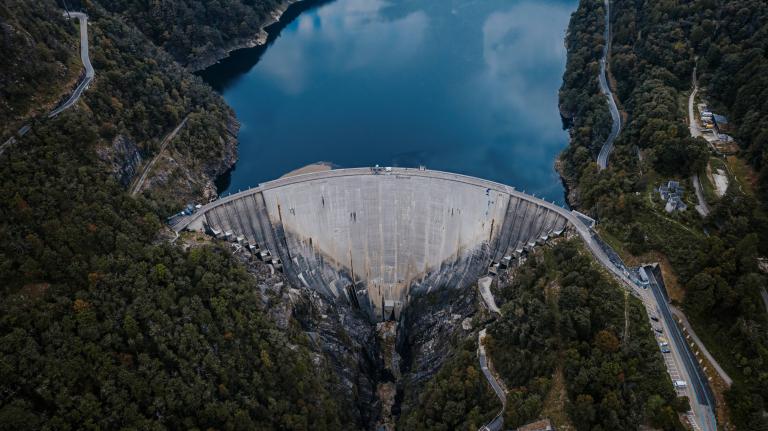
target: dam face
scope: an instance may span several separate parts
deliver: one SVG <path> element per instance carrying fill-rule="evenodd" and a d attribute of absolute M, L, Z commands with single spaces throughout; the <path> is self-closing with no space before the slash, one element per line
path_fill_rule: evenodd
<path fill-rule="evenodd" d="M 368 312 L 372 320 L 397 318 L 411 296 L 437 289 L 458 289 L 468 287 L 489 270 L 489 265 L 520 254 L 551 236 L 561 234 L 568 224 L 564 209 L 516 191 L 504 185 L 461 175 L 417 169 L 391 168 L 359 168 L 298 175 L 263 184 L 256 188 L 220 199 L 202 208 L 194 214 L 177 221 L 175 229 L 204 230 L 240 243 L 258 253 L 279 258 L 286 274 L 295 285 L 313 289 L 336 300 L 348 301 Z"/>

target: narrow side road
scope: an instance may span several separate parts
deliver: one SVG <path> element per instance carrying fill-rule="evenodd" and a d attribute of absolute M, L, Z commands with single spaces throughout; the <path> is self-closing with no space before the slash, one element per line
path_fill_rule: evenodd
<path fill-rule="evenodd" d="M 605 44 L 604 42 L 603 56 L 600 62 L 599 82 L 601 91 L 607 99 L 612 120 L 611 130 L 599 153 L 597 160 L 599 170 L 603 170 L 607 168 L 608 160 L 614 149 L 614 142 L 621 130 L 621 119 L 617 105 L 608 83 L 607 74 L 607 63 L 611 42 L 610 5 L 610 0 L 605 0 L 605 7 L 606 13 L 605 18 L 606 24 L 604 34 Z"/>
<path fill-rule="evenodd" d="M 710 209 L 703 194 L 702 185 L 701 187 L 700 179 L 698 174 L 694 174 L 691 178 L 694 188 L 698 203 L 695 208 L 699 214 L 703 217 L 709 216 Z"/>
<path fill-rule="evenodd" d="M 65 12 L 63 16 L 71 18 L 73 17 L 79 19 L 80 31 L 80 48 L 81 60 L 85 68 L 85 76 L 68 99 L 61 105 L 49 113 L 48 117 L 51 118 L 56 116 L 76 103 L 82 94 L 88 87 L 95 76 L 95 72 L 89 58 L 88 25 L 88 16 L 81 12 Z"/>
<path fill-rule="evenodd" d="M 487 329 L 483 328 L 479 333 L 478 338 L 478 354 L 481 370 L 502 404 L 502 408 L 496 416 L 487 424 L 479 429 L 479 431 L 500 431 L 503 426 L 503 413 L 506 406 L 506 393 L 491 371 L 483 342 L 487 332 Z"/>
<path fill-rule="evenodd" d="M 694 67 L 692 80 L 693 84 L 693 88 L 688 101 L 689 127 L 691 137 L 696 138 L 702 135 L 695 117 L 694 110 L 695 97 L 698 92 L 698 88 L 696 74 L 696 68 Z M 708 216 L 710 212 L 710 209 L 703 194 L 702 188 L 698 174 L 696 174 L 691 177 L 698 203 L 695 208 L 702 217 Z"/>
<path fill-rule="evenodd" d="M 167 146 L 186 123 L 190 115 L 187 115 L 178 126 L 165 137 L 162 142 L 160 148 L 155 156 L 145 166 L 141 175 L 131 189 L 130 194 L 133 196 L 140 192 L 143 185 L 149 173 L 152 169 L 159 158 L 163 153 Z"/>

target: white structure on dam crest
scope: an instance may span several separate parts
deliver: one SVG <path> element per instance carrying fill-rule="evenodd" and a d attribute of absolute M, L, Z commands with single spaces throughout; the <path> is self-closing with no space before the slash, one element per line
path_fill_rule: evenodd
<path fill-rule="evenodd" d="M 353 303 L 367 310 L 374 320 L 397 318 L 411 295 L 438 289 L 467 287 L 488 271 L 489 265 L 517 255 L 554 235 L 560 235 L 569 223 L 568 210 L 517 191 L 508 186 L 467 176 L 420 169 L 392 168 L 359 168 L 327 171 L 282 178 L 212 202 L 191 215 L 175 221 L 174 229 L 204 230 L 245 243 L 253 249 L 280 259 L 287 275 L 295 283 Z"/>

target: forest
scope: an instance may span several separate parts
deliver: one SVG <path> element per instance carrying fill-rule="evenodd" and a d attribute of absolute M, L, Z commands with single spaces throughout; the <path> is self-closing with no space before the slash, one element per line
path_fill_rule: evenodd
<path fill-rule="evenodd" d="M 603 44 L 604 9 L 601 1 L 582 1 L 571 22 L 567 40 L 569 56 L 560 97 L 564 115 L 572 121 L 571 144 L 562 156 L 563 174 L 577 193 L 577 207 L 598 217 L 604 231 L 635 255 L 659 251 L 668 258 L 685 292 L 683 307 L 699 332 L 736 382 L 727 395 L 732 420 L 739 429 L 768 429 L 765 413 L 768 399 L 768 318 L 759 295 L 767 279 L 758 269 L 757 258 L 768 254 L 768 234 L 765 129 L 765 97 L 768 87 L 764 72 L 768 65 L 767 53 L 768 6 L 765 2 L 744 0 L 731 1 L 699 0 L 688 2 L 637 2 L 633 0 L 612 1 L 613 34 L 610 67 L 620 105 L 627 120 L 607 170 L 599 173 L 593 160 L 607 131 L 599 126 L 606 113 L 596 83 L 597 64 Z M 662 177 L 685 180 L 695 173 L 702 174 L 710 155 L 705 142 L 690 138 L 687 125 L 687 96 L 691 92 L 694 65 L 697 69 L 699 84 L 714 108 L 728 116 L 733 125 L 732 133 L 741 148 L 741 155 L 755 171 L 755 181 L 743 187 L 732 186 L 712 207 L 710 215 L 701 221 L 696 213 L 672 218 L 658 215 L 646 196 Z"/>
<path fill-rule="evenodd" d="M 500 283 L 499 288 L 503 315 L 489 327 L 489 351 L 499 373 L 510 390 L 505 417 L 505 426 L 517 427 L 540 417 L 556 370 L 563 373 L 569 401 L 566 411 L 573 425 L 579 430 L 635 429 L 640 423 L 666 430 L 683 430 L 676 413 L 687 409 L 687 400 L 676 398 L 642 304 L 598 270 L 585 250 L 574 241 L 566 241 L 542 251 L 519 268 L 510 283 Z"/>
<path fill-rule="evenodd" d="M 55 103 L 65 94 L 64 87 L 67 82 L 75 80 L 80 73 L 81 65 L 77 50 L 78 34 L 76 28 L 61 15 L 61 10 L 51 7 L 51 3 L 27 0 L 0 3 L 0 48 L 3 52 L 0 56 L 0 139 L 5 140 L 23 125 L 22 120 L 30 115 L 43 113 L 43 108 Z"/>
<path fill-rule="evenodd" d="M 665 430 L 684 430 L 677 413 L 688 409 L 687 399 L 676 396 L 642 305 L 597 269 L 585 249 L 571 239 L 546 248 L 533 255 L 521 266 L 512 270 L 511 276 L 501 277 L 496 288 L 496 300 L 501 306 L 502 316 L 492 318 L 480 311 L 472 320 L 478 328 L 487 325 L 488 335 L 485 341 L 489 357 L 509 392 L 504 417 L 505 428 L 514 429 L 554 411 L 569 419 L 567 424 L 555 422 L 556 426 L 571 425 L 580 430 L 636 429 L 641 424 Z M 493 417 L 500 405 L 478 367 L 476 338 L 459 338 L 455 342 L 454 354 L 424 386 L 404 401 L 400 425 L 407 430 L 475 430 Z M 547 404 L 551 391 L 566 390 L 568 401 L 564 406 L 555 408 Z M 553 380 L 557 373 L 564 375 L 565 388 L 554 388 Z"/>
<path fill-rule="evenodd" d="M 155 44 L 169 53 L 182 65 L 205 63 L 206 59 L 215 60 L 234 45 L 242 44 L 252 40 L 258 35 L 260 28 L 271 21 L 273 11 L 282 6 L 292 3 L 286 0 L 232 0 L 204 1 L 199 0 L 165 1 L 150 2 L 141 0 L 95 0 L 108 10 L 123 17 L 142 32 Z"/>
<path fill-rule="evenodd" d="M 501 407 L 501 405 L 482 374 L 477 357 L 477 338 L 473 336 L 467 339 L 455 340 L 453 355 L 428 382 L 407 396 L 402 406 L 403 412 L 398 423 L 398 428 L 417 431 L 477 430 L 493 418 Z"/>
<path fill-rule="evenodd" d="M 98 127 L 77 113 L 67 113 L 37 129 L 24 151 L 5 152 L 0 163 L 0 187 L 7 198 L 0 203 L 0 282 L 3 298 L 0 314 L 0 347 L 2 351 L 0 423 L 2 429 L 92 429 L 101 428 L 168 429 L 345 429 L 345 412 L 326 390 L 327 378 L 309 359 L 306 336 L 296 329 L 283 333 L 267 318 L 259 297 L 253 294 L 254 281 L 226 250 L 213 246 L 187 250 L 156 240 L 161 223 L 145 200 L 130 198 L 112 176 L 101 171 L 93 150 L 99 139 Z"/>
<path fill-rule="evenodd" d="M 129 197 L 124 179 L 102 155 L 121 138 L 134 144 L 140 155 L 152 155 L 164 134 L 190 113 L 190 126 L 172 147 L 186 154 L 192 169 L 203 170 L 223 149 L 222 133 L 230 112 L 219 96 L 134 29 L 93 3 L 89 7 L 92 59 L 98 75 L 76 107 L 51 120 L 35 120 L 29 133 L 0 155 L 0 190 L 6 198 L 0 202 L 0 404 L 0 429 L 269 429 L 326 430 L 352 429 L 347 409 L 331 396 L 327 364 L 311 359 L 305 334 L 295 325 L 282 331 L 271 321 L 254 289 L 255 280 L 227 250 L 212 245 L 186 250 L 166 242 L 161 235 L 162 216 L 179 204 L 179 195 Z M 41 101 L 34 90 L 39 86 L 68 91 L 64 84 L 49 76 L 53 58 L 65 65 L 71 56 L 80 70 L 76 22 L 60 19 L 62 10 L 54 1 L 24 2 L 0 5 L 4 21 L 11 15 L 14 28 L 24 28 L 38 47 L 33 55 L 25 55 L 13 33 L 4 40 L 16 50 L 4 51 L 2 80 L 24 84 L 14 89 L 25 98 L 12 108 L 2 105 L 3 120 Z"/>
<path fill-rule="evenodd" d="M 230 110 L 212 90 L 182 67 L 253 36 L 277 2 L 243 0 L 158 2 L 97 0 L 71 4 L 88 8 L 96 80 L 76 108 L 51 121 L 34 121 L 32 131 L 0 157 L 0 280 L 0 365 L 0 429 L 350 429 L 348 406 L 340 405 L 330 392 L 325 363 L 313 363 L 301 329 L 280 330 L 269 320 L 253 290 L 253 280 L 225 250 L 212 246 L 186 250 L 166 244 L 158 235 L 163 219 L 184 201 L 200 195 L 201 184 L 184 184 L 185 172 L 221 173 L 212 161 L 225 155 Z M 656 250 L 666 254 L 687 294 L 682 305 L 709 345 L 722 346 L 715 353 L 736 381 L 726 397 L 737 429 L 768 430 L 768 319 L 758 293 L 767 281 L 757 268 L 757 257 L 768 254 L 767 78 L 768 6 L 762 0 L 613 1 L 614 33 L 610 64 L 620 104 L 628 120 L 608 170 L 600 173 L 592 161 L 608 131 L 610 118 L 597 86 L 597 63 L 603 44 L 603 1 L 581 0 L 565 40 L 570 51 L 561 96 L 561 111 L 571 125 L 571 144 L 563 155 L 563 173 L 578 192 L 578 207 L 596 216 L 604 229 L 637 255 Z M 512 391 L 506 416 L 507 424 L 521 424 L 540 415 L 554 374 L 562 373 L 568 393 L 570 418 L 578 429 L 623 429 L 640 422 L 664 429 L 680 429 L 675 412 L 685 408 L 684 400 L 674 399 L 641 308 L 599 274 L 573 244 L 564 244 L 527 264 L 510 285 L 499 286 L 505 315 L 490 327 L 489 347 Z M 76 23 L 61 18 L 61 5 L 52 0 L 21 0 L 0 5 L 3 55 L 0 59 L 0 123 L 6 135 L 29 113 L 41 113 L 72 87 L 80 70 Z M 753 195 L 732 186 L 695 233 L 654 219 L 642 196 L 659 176 L 684 178 L 701 171 L 709 156 L 703 144 L 688 137 L 683 103 L 696 65 L 701 85 L 717 109 L 729 115 L 744 158 L 756 172 Z M 498 403 L 478 370 L 474 340 L 456 340 L 455 354 L 428 383 L 400 420 L 409 429 L 475 428 L 494 413 Z M 164 186 L 134 200 L 124 191 L 136 169 L 109 152 L 126 141 L 143 160 L 156 154 L 161 138 L 189 115 L 189 125 L 170 146 L 181 165 Z M 629 338 L 623 332 L 625 307 L 629 308 Z"/>

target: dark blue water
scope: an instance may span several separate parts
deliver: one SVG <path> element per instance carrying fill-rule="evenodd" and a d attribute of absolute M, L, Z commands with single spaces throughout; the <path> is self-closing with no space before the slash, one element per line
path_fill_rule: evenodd
<path fill-rule="evenodd" d="M 563 203 L 563 186 L 553 167 L 557 155 L 568 143 L 556 105 L 567 53 L 562 43 L 570 14 L 576 7 L 577 0 L 527 1 L 505 0 L 411 0 L 407 1 L 337 0 L 304 11 L 281 31 L 269 48 L 243 50 L 202 73 L 203 78 L 222 93 L 241 121 L 239 160 L 231 175 L 227 191 L 244 189 L 316 161 L 326 161 L 342 167 L 374 166 L 416 166 L 458 172 L 502 182 Z"/>

